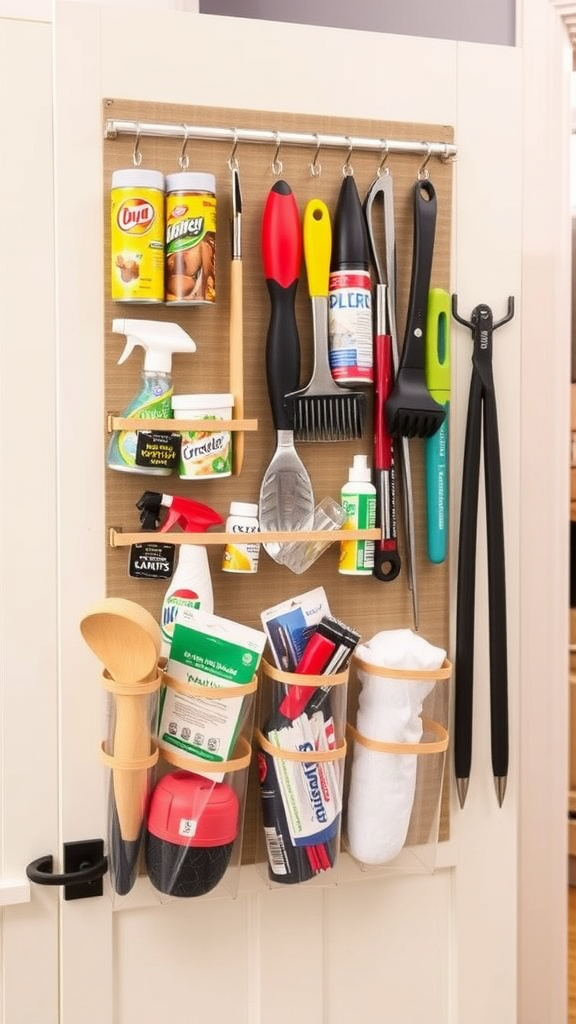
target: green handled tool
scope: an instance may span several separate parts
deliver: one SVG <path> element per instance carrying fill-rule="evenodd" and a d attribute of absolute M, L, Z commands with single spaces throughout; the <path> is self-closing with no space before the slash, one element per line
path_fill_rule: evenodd
<path fill-rule="evenodd" d="M 435 564 L 445 561 L 447 550 L 449 502 L 449 421 L 450 382 L 451 378 L 450 359 L 450 295 L 442 289 L 436 288 L 430 291 L 428 300 L 425 357 L 425 373 L 427 386 L 433 399 L 447 411 L 440 428 L 433 435 L 425 439 L 426 523 L 427 551 L 428 559 Z"/>

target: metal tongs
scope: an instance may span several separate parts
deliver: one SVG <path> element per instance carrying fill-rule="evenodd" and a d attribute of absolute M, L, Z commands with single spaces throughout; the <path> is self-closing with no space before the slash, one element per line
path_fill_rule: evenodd
<path fill-rule="evenodd" d="M 392 176 L 387 168 L 382 168 L 372 183 L 364 201 L 364 209 L 376 279 L 375 301 L 376 311 L 375 337 L 374 454 L 374 481 L 377 491 L 377 507 L 382 538 L 376 545 L 374 574 L 381 580 L 395 579 L 401 569 L 396 539 L 396 512 L 394 462 L 395 445 L 386 425 L 384 406 L 393 385 L 393 376 L 397 373 L 400 361 L 396 319 L 396 253 L 394 223 L 393 185 Z M 415 564 L 415 538 L 412 483 L 408 437 L 398 438 L 396 454 L 402 476 L 408 574 L 408 585 L 412 595 L 414 626 L 418 630 L 418 603 Z M 382 225 L 377 225 L 375 203 L 382 202 Z M 383 233 L 383 260 L 379 251 L 379 243 Z M 390 352 L 392 365 L 389 369 Z"/>
<path fill-rule="evenodd" d="M 464 806 L 470 775 L 472 738 L 475 588 L 478 505 L 482 431 L 484 436 L 484 457 L 488 574 L 491 752 L 494 781 L 498 803 L 502 805 L 506 787 L 508 764 L 507 649 L 504 538 L 501 474 L 496 399 L 492 367 L 492 332 L 513 318 L 515 300 L 509 296 L 507 314 L 495 324 L 490 306 L 481 303 L 473 309 L 470 322 L 457 313 L 457 295 L 452 295 L 452 313 L 456 321 L 471 329 L 473 338 L 472 374 L 469 393 L 463 465 L 458 558 L 455 674 L 455 776 L 460 807 Z"/>

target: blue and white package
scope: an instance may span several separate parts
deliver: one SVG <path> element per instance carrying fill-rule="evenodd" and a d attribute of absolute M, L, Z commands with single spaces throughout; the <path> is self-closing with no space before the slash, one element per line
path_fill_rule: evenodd
<path fill-rule="evenodd" d="M 304 714 L 295 719 L 289 726 L 269 732 L 269 741 L 280 748 L 301 753 L 311 752 L 311 761 L 298 761 L 280 757 L 276 759 L 276 772 L 291 842 L 297 847 L 328 842 L 336 836 L 340 827 L 341 797 L 341 763 L 333 761 L 321 762 L 313 759 L 315 754 L 333 748 L 333 724 L 330 719 L 325 720 L 322 713 L 317 713 L 310 719 Z"/>
<path fill-rule="evenodd" d="M 318 587 L 313 590 L 285 601 L 261 613 L 262 625 L 267 636 L 276 667 L 288 672 L 294 671 L 302 655 L 309 638 L 324 616 L 329 615 L 330 611 L 324 587 Z"/>

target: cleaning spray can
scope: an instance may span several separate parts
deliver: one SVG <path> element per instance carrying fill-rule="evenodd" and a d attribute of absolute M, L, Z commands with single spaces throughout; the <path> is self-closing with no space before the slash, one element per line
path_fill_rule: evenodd
<path fill-rule="evenodd" d="M 222 570 L 226 572 L 241 573 L 257 573 L 260 548 L 260 543 L 250 542 L 247 535 L 257 532 L 259 528 L 257 504 L 232 501 L 230 505 L 230 513 L 226 522 L 226 532 L 237 536 L 237 540 L 233 543 L 227 543 L 223 555 Z"/>
<path fill-rule="evenodd" d="M 214 174 L 182 171 L 166 176 L 166 251 L 165 296 L 167 302 L 183 305 L 199 303 L 214 303 L 216 296 L 215 269 L 216 215 L 216 189 Z"/>
<path fill-rule="evenodd" d="M 160 620 L 162 645 L 161 650 L 162 656 L 169 657 L 176 617 L 181 607 L 200 609 L 209 613 L 213 613 L 213 591 L 206 548 L 198 545 L 181 545 L 177 568 L 164 596 Z"/>
<path fill-rule="evenodd" d="M 369 384 L 373 382 L 373 353 L 369 243 L 363 210 L 354 179 L 351 175 L 346 175 L 342 184 L 335 212 L 329 282 L 329 358 L 332 375 L 337 384 L 348 385 Z"/>
<path fill-rule="evenodd" d="M 352 466 L 349 470 L 348 482 L 341 488 L 341 503 L 346 513 L 347 518 L 344 529 L 374 529 L 376 520 L 376 490 L 371 481 L 371 473 L 365 454 L 354 455 Z M 352 540 L 341 542 L 338 572 L 347 575 L 370 575 L 373 571 L 375 543 L 371 540 Z"/>
<path fill-rule="evenodd" d="M 173 385 L 171 374 L 172 354 L 178 352 L 196 352 L 195 342 L 178 324 L 144 320 L 116 319 L 112 322 L 112 332 L 126 335 L 125 347 L 118 364 L 124 363 L 136 347 L 141 347 L 145 354 L 139 390 L 122 412 L 122 418 L 134 418 L 150 420 L 150 430 L 116 430 L 112 433 L 107 452 L 107 466 L 114 470 L 157 475 L 169 475 L 178 458 L 179 448 L 175 447 L 178 436 L 171 432 L 154 430 L 154 420 L 172 418 L 171 402 Z"/>
<path fill-rule="evenodd" d="M 111 298 L 118 301 L 133 302 L 162 302 L 164 298 L 164 233 L 165 229 L 164 208 L 165 198 L 163 174 L 158 171 L 135 168 L 114 171 L 112 175 L 111 202 Z"/>

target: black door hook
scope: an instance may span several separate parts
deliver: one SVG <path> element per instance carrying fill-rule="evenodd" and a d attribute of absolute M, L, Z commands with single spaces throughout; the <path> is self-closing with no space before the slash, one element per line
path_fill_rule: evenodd
<path fill-rule="evenodd" d="M 103 852 L 104 844 L 102 839 L 64 843 L 64 873 L 53 873 L 53 858 L 51 854 L 40 857 L 30 863 L 26 868 L 26 874 L 29 880 L 36 884 L 51 886 L 64 886 L 64 900 L 70 900 L 103 895 L 102 879 L 108 868 L 108 861 Z"/>

